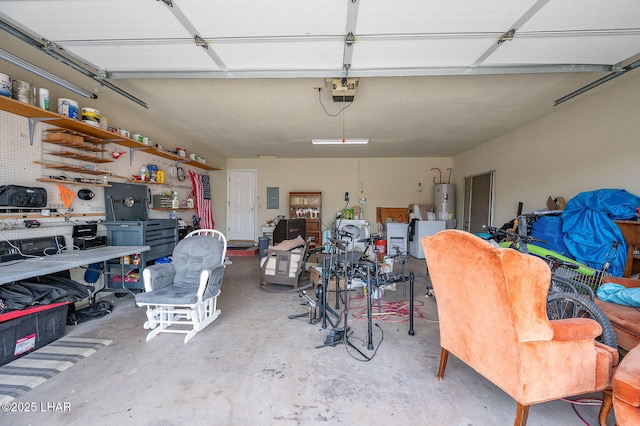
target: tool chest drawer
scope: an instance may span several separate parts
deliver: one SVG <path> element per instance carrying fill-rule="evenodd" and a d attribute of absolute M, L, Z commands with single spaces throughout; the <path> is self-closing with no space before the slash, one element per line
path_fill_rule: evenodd
<path fill-rule="evenodd" d="M 105 222 L 107 233 L 107 244 L 117 246 L 150 246 L 151 250 L 139 254 L 140 262 L 135 264 L 118 265 L 125 268 L 128 279 L 124 280 L 116 274 L 114 279 L 109 280 L 110 286 L 117 288 L 125 287 L 131 289 L 143 289 L 142 272 L 146 266 L 158 258 L 171 255 L 178 241 L 177 219 L 152 219 L 144 221 L 123 221 Z M 126 262 L 121 259 L 117 262 Z"/>

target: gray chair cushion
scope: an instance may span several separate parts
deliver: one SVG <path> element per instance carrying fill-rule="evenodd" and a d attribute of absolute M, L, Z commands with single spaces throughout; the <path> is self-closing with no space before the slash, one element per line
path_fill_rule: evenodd
<path fill-rule="evenodd" d="M 166 266 L 171 265 L 175 270 L 172 285 L 149 292 L 138 293 L 135 297 L 137 303 L 181 304 L 191 304 L 196 302 L 201 270 L 212 270 L 212 276 L 209 281 L 209 285 L 203 296 L 204 299 L 216 295 L 220 288 L 224 271 L 223 260 L 223 242 L 209 236 L 194 236 L 181 240 L 174 249 L 172 263 Z"/>
<path fill-rule="evenodd" d="M 211 270 L 223 263 L 222 253 L 223 247 L 223 243 L 209 236 L 193 236 L 180 241 L 173 251 L 173 259 L 172 263 L 176 271 L 173 285 L 180 287 L 198 288 L 200 274 L 202 270 L 207 269 Z"/>
<path fill-rule="evenodd" d="M 135 297 L 136 302 L 141 303 L 153 303 L 173 305 L 186 304 L 194 304 L 197 300 L 197 288 L 187 288 L 174 285 L 150 292 L 145 292 L 137 294 Z"/>

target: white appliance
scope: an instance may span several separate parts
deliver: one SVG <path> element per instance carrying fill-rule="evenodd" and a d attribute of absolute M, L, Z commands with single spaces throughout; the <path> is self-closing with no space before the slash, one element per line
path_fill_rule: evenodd
<path fill-rule="evenodd" d="M 362 239 L 369 238 L 370 234 L 370 226 L 365 220 L 339 219 L 335 222 L 338 227 L 337 231 L 344 231 L 350 233 L 352 236 L 340 235 L 340 239 L 348 242 L 347 251 L 357 250 L 364 251 L 366 243 L 358 241 Z"/>
<path fill-rule="evenodd" d="M 425 257 L 421 241 L 421 237 L 433 235 L 438 232 L 446 229 L 447 221 L 439 221 L 413 221 L 413 234 L 410 225 L 409 232 L 409 254 L 414 257 L 420 259 L 424 259 Z"/>
<path fill-rule="evenodd" d="M 454 218 L 455 212 L 455 186 L 452 184 L 435 184 L 435 196 L 434 209 L 436 220 L 450 220 Z"/>
<path fill-rule="evenodd" d="M 387 241 L 386 255 L 395 255 L 401 253 L 406 254 L 407 250 L 408 230 L 409 224 L 405 223 L 399 223 L 389 222 L 383 224 Z"/>

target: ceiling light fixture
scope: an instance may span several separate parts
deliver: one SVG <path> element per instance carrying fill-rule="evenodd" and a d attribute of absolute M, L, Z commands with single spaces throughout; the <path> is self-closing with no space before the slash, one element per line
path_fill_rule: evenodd
<path fill-rule="evenodd" d="M 97 99 L 97 95 L 88 91 L 65 80 L 14 55 L 0 48 L 0 59 L 3 59 L 10 63 L 39 76 L 51 82 L 59 85 L 79 95 L 92 99 Z"/>
<path fill-rule="evenodd" d="M 315 139 L 310 142 L 315 145 L 338 144 L 368 144 L 370 140 L 366 139 Z"/>

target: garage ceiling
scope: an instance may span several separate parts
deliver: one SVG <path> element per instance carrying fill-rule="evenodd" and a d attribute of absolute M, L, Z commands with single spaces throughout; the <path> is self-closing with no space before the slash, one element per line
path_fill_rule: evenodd
<path fill-rule="evenodd" d="M 121 128 L 133 117 L 145 123 L 157 123 L 145 131 L 159 141 L 166 134 L 182 135 L 187 146 L 207 145 L 221 157 L 344 157 L 451 156 L 553 112 L 555 100 L 630 64 L 640 52 L 640 3 L 636 0 L 448 0 L 406 0 L 398 3 L 386 0 L 224 1 L 196 0 L 0 0 L 0 17 L 7 27 L 18 29 L 48 47 L 48 52 L 64 55 L 91 70 L 97 81 L 107 81 L 146 103 L 148 110 L 121 96 Z M 353 103 L 333 102 L 331 79 L 359 78 Z M 338 139 L 369 138 L 368 146 L 311 146 L 311 139 Z M 62 76 L 89 89 L 96 85 L 69 67 Z"/>

